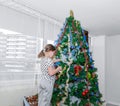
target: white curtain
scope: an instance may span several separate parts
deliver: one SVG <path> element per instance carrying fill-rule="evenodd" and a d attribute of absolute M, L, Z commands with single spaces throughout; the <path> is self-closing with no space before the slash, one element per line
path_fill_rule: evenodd
<path fill-rule="evenodd" d="M 58 33 L 59 35 L 60 29 L 61 26 L 54 23 L 55 22 L 49 22 L 51 21 L 44 20 L 40 18 L 39 19 L 38 29 L 38 33 L 37 37 L 40 38 L 41 38 L 41 47 L 39 49 L 39 44 L 40 42 L 38 42 L 37 47 L 37 54 L 44 48 L 47 43 L 53 43 L 55 39 L 56 41 L 57 37 Z M 41 74 L 40 65 L 40 61 L 37 57 L 36 59 L 36 63 L 35 67 L 36 65 L 35 71 L 36 69 L 34 76 L 34 84 L 36 84 L 37 86 L 39 78 L 39 74 Z"/>
<path fill-rule="evenodd" d="M 43 38 L 43 47 L 47 44 L 47 40 L 49 40 L 53 41 L 57 39 L 57 38 L 58 33 L 59 35 L 60 29 L 62 26 L 61 27 L 62 23 L 61 25 L 56 24 L 56 23 L 45 20 L 39 18 L 38 32 L 38 37 Z"/>
<path fill-rule="evenodd" d="M 19 34 L 6 34 L 0 33 L 0 87 L 11 85 L 21 84 L 25 84 L 26 81 L 29 84 L 33 82 L 34 84 L 36 77 L 36 73 L 41 70 L 40 69 L 38 66 L 36 69 L 36 65 L 39 64 L 37 56 L 38 54 L 43 48 L 47 43 L 47 39 L 48 40 L 54 41 L 57 37 L 57 34 L 59 34 L 61 26 L 49 21 L 42 19 L 39 16 L 38 20 L 39 20 L 38 26 L 37 35 L 32 35 L 34 36 L 29 35 Z"/>

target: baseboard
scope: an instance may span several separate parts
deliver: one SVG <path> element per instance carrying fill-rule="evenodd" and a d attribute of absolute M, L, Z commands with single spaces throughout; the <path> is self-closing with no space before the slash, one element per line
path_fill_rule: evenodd
<path fill-rule="evenodd" d="M 120 103 L 109 101 L 106 103 L 106 106 L 120 106 Z"/>

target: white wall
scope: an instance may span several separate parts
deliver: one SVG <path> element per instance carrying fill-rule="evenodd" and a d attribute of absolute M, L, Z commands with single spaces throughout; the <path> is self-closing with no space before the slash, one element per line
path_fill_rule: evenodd
<path fill-rule="evenodd" d="M 106 92 L 107 102 L 108 102 L 115 104 L 119 104 L 120 106 L 120 45 L 119 47 L 120 43 L 120 35 L 116 35 L 114 36 L 108 36 L 106 40 Z"/>
<path fill-rule="evenodd" d="M 50 21 L 42 18 L 40 17 L 34 17 L 30 15 L 25 14 L 21 12 L 19 12 L 10 8 L 3 6 L 0 5 L 0 28 L 2 28 L 12 30 L 17 32 L 21 32 L 21 33 L 34 36 L 38 36 L 43 37 L 43 35 L 45 39 L 55 40 L 57 38 L 57 34 L 59 34 L 60 30 L 61 27 L 63 27 L 59 25 L 54 23 L 54 21 Z"/>
<path fill-rule="evenodd" d="M 99 83 L 100 91 L 101 91 L 103 95 L 103 99 L 108 103 L 116 105 L 120 105 L 120 86 L 119 82 L 120 78 L 120 67 L 119 69 L 120 63 L 120 46 L 119 48 L 120 42 L 120 35 L 117 35 L 113 36 L 92 36 L 92 46 L 91 48 L 93 53 L 93 58 L 95 61 L 95 65 L 98 69 L 98 73 Z"/>
<path fill-rule="evenodd" d="M 25 96 L 29 96 L 33 95 L 37 93 L 37 90 L 35 90 L 34 86 L 29 84 L 28 85 L 24 85 L 20 86 L 22 85 L 18 86 L 20 85 L 14 86 L 8 86 L 8 88 L 0 89 L 0 106 L 23 106 L 23 97 Z"/>
<path fill-rule="evenodd" d="M 91 44 L 92 42 L 91 48 L 93 60 L 95 61 L 94 64 L 95 62 L 95 67 L 99 70 L 97 70 L 99 85 L 100 91 L 103 95 L 103 100 L 105 100 L 105 95 L 106 97 L 105 92 L 105 38 L 107 38 L 103 35 L 101 36 L 92 36 L 91 39 Z"/>
<path fill-rule="evenodd" d="M 14 10 L 0 5 L 0 28 L 2 28 L 12 30 L 18 32 L 20 32 L 24 34 L 35 36 L 37 34 L 38 30 L 38 19 L 34 17 L 24 14 Z"/>

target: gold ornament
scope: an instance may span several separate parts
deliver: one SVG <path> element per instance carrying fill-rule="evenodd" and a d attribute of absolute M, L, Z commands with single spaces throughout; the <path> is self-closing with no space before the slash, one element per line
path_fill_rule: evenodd
<path fill-rule="evenodd" d="M 72 10 L 70 10 L 70 16 L 73 17 L 74 17 L 74 14 Z"/>

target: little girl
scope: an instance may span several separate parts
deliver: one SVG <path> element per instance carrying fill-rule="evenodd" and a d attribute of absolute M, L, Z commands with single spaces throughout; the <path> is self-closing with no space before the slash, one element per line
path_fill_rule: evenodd
<path fill-rule="evenodd" d="M 51 44 L 47 44 L 43 50 L 38 54 L 38 57 L 41 58 L 41 69 L 42 75 L 40 77 L 39 89 L 38 96 L 39 96 L 38 101 L 38 106 L 50 106 L 51 97 L 52 97 L 53 88 L 55 80 L 55 74 L 62 70 L 62 69 L 59 65 L 55 70 L 54 65 L 53 59 L 52 61 L 55 51 L 55 47 Z"/>

